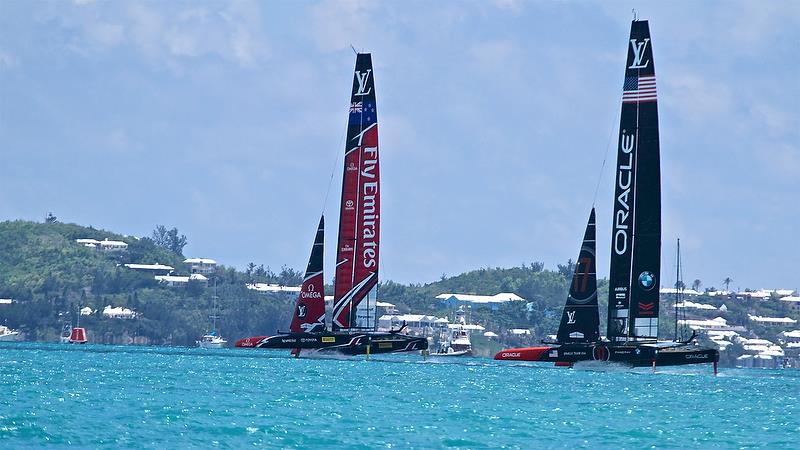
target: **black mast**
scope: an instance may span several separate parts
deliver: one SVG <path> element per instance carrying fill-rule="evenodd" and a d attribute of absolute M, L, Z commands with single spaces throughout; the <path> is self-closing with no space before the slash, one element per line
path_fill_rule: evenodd
<path fill-rule="evenodd" d="M 615 182 L 614 210 L 613 214 L 607 337 L 613 342 L 657 338 L 659 305 L 658 288 L 660 277 L 660 167 L 655 73 L 648 21 L 633 21 L 631 27 L 623 91 Z"/>
<path fill-rule="evenodd" d="M 681 286 L 681 238 L 678 238 L 678 251 L 677 260 L 678 262 L 675 266 L 675 342 L 678 342 L 678 302 L 683 300 L 683 289 Z M 683 305 L 684 309 L 686 308 L 686 305 Z"/>

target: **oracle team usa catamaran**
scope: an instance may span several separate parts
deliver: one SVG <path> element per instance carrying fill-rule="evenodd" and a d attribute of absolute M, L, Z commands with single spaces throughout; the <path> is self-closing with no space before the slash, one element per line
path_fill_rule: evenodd
<path fill-rule="evenodd" d="M 595 211 L 592 207 L 556 340 L 544 346 L 503 350 L 495 355 L 495 359 L 554 362 L 558 365 L 569 366 L 576 362 L 590 360 L 613 361 L 635 366 L 658 366 L 713 363 L 715 372 L 720 353 L 715 349 L 696 345 L 694 335 L 686 341 L 658 341 L 661 228 L 660 165 L 656 81 L 648 21 L 633 21 L 631 29 L 623 90 L 615 183 L 606 341 L 600 339 L 597 295 L 595 241 Z"/>
<path fill-rule="evenodd" d="M 380 228 L 380 179 L 378 149 L 378 130 L 373 66 L 370 53 L 358 53 L 356 59 L 349 113 L 342 188 L 331 329 L 326 329 L 323 270 L 324 217 L 320 219 L 311 255 L 294 311 L 289 332 L 268 337 L 260 336 L 242 339 L 236 342 L 236 347 L 275 348 L 291 349 L 296 357 L 304 350 L 335 351 L 346 354 L 384 353 L 423 350 L 428 348 L 427 338 L 409 336 L 401 333 L 402 329 L 385 332 L 377 332 L 377 299 Z"/>

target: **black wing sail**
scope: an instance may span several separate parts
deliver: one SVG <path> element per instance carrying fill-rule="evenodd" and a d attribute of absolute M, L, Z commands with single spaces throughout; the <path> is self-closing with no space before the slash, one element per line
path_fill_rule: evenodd
<path fill-rule="evenodd" d="M 607 337 L 613 342 L 626 341 L 632 339 L 657 339 L 659 305 L 658 300 L 658 287 L 660 279 L 660 169 L 656 84 L 651 40 L 648 21 L 633 21 L 631 28 L 623 90 L 615 184 L 614 210 L 613 214 Z"/>
<path fill-rule="evenodd" d="M 324 216 L 321 216 L 318 226 L 312 250 L 294 312 L 289 331 L 296 333 L 303 332 L 320 332 L 325 330 L 325 311 L 323 265 L 324 241 Z"/>
<path fill-rule="evenodd" d="M 592 208 L 588 221 L 566 304 L 563 310 L 561 322 L 557 334 L 558 343 L 591 342 L 597 342 L 599 338 L 599 319 L 596 272 L 596 242 L 595 209 Z"/>

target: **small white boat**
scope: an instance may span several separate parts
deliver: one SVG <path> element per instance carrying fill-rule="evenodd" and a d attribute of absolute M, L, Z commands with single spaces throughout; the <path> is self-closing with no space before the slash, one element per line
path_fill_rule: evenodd
<path fill-rule="evenodd" d="M 457 313 L 457 323 L 449 327 L 449 332 L 445 338 L 441 340 L 439 347 L 436 352 L 429 354 L 432 356 L 469 356 L 473 353 L 469 333 L 465 327 L 466 323 L 464 311 L 462 306 Z"/>
<path fill-rule="evenodd" d="M 0 342 L 10 342 L 17 341 L 19 337 L 19 332 L 11 329 L 6 326 L 0 325 Z"/>
<path fill-rule="evenodd" d="M 214 309 L 214 314 L 209 317 L 212 319 L 212 327 L 200 340 L 196 341 L 197 345 L 201 348 L 212 349 L 217 349 L 225 347 L 227 341 L 220 336 L 218 334 L 216 330 L 216 320 L 219 318 L 217 312 L 216 278 L 214 281 L 214 293 L 213 297 L 214 303 L 213 307 Z"/>
<path fill-rule="evenodd" d="M 198 346 L 202 348 L 207 348 L 214 349 L 223 348 L 227 342 L 226 340 L 221 337 L 217 335 L 215 330 L 211 330 L 203 336 L 200 340 L 196 341 Z"/>

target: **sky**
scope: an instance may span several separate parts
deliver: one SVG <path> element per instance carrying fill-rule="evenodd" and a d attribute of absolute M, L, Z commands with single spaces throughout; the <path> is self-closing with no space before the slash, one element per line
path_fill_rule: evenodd
<path fill-rule="evenodd" d="M 320 212 L 326 213 L 326 280 L 332 279 L 348 104 L 356 49 L 373 53 L 379 119 L 382 183 L 381 279 L 420 284 L 482 267 L 509 267 L 541 260 L 548 269 L 577 256 L 589 209 L 596 204 L 598 217 L 598 275 L 608 276 L 615 145 L 632 7 L 649 22 L 658 81 L 662 172 L 662 285 L 674 285 L 675 239 L 681 239 L 684 279 L 720 288 L 725 277 L 733 278 L 732 288 L 800 288 L 798 224 L 800 212 L 800 3 L 791 1 L 659 2 L 419 1 L 197 2 L 25 1 L 0 1 L 0 220 L 42 220 L 49 211 L 61 220 L 135 236 L 149 236 L 157 224 L 175 227 L 188 237 L 185 256 L 214 258 L 222 264 L 243 268 L 248 263 L 305 269 Z"/>

